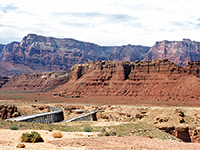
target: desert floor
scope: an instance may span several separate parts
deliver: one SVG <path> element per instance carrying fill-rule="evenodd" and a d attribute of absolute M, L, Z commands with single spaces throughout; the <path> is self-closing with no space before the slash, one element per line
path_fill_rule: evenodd
<path fill-rule="evenodd" d="M 63 132 L 63 138 L 53 138 L 51 131 L 45 130 L 35 130 L 40 133 L 44 140 L 44 142 L 38 143 L 25 143 L 25 149 L 38 150 L 47 149 L 51 149 L 84 150 L 105 150 L 109 149 L 120 150 L 127 150 L 131 149 L 138 150 L 200 150 L 200 144 L 196 143 L 187 143 L 170 140 L 163 140 L 154 138 L 150 138 L 134 136 L 127 136 L 119 137 L 115 136 L 101 137 L 97 136 L 97 133 Z M 94 97 L 72 98 L 68 98 L 54 97 L 45 93 L 22 93 L 12 92 L 6 93 L 4 92 L 0 93 L 1 103 L 5 104 L 9 104 L 11 103 L 15 104 L 22 103 L 20 104 L 29 103 L 33 103 L 37 99 L 39 104 L 52 104 L 56 103 L 63 104 L 87 104 L 110 105 L 134 105 L 160 106 L 158 107 L 167 106 L 184 106 L 199 107 L 200 105 L 199 101 L 193 101 L 189 103 L 186 101 L 177 101 L 153 100 L 139 99 L 141 98 L 136 99 L 120 97 Z M 32 131 L 30 130 L 20 130 L 0 129 L 0 149 L 5 150 L 10 150 L 17 149 L 16 146 L 19 142 L 20 135 L 25 132 Z"/>
<path fill-rule="evenodd" d="M 111 136 L 107 137 L 99 137 L 98 138 L 97 133 L 75 132 L 71 133 L 72 132 L 62 132 L 64 137 L 60 138 L 55 138 L 52 136 L 52 132 L 43 130 L 35 130 L 39 133 L 40 133 L 44 140 L 44 142 L 36 143 L 27 143 L 23 142 L 25 145 L 25 149 L 37 150 L 48 149 L 56 149 L 79 150 L 104 150 L 108 149 L 121 150 L 127 150 L 131 149 L 138 150 L 199 150 L 200 148 L 200 144 L 194 143 L 186 143 L 169 140 L 165 140 L 155 139 L 148 138 L 135 136 L 119 137 L 115 137 Z M 21 148 L 16 148 L 16 145 L 21 142 L 19 142 L 19 139 L 23 132 L 29 132 L 32 130 L 15 130 L 17 131 L 6 129 L 0 129 L 0 149 L 4 150 L 8 150 L 19 149 Z"/>

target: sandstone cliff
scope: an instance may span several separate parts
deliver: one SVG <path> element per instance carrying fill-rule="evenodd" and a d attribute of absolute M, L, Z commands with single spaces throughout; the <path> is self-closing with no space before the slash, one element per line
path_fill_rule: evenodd
<path fill-rule="evenodd" d="M 188 99 L 198 100 L 200 95 L 200 88 L 199 90 L 200 83 L 199 74 L 200 66 L 200 62 L 190 62 L 187 66 L 183 67 L 178 66 L 171 62 L 166 59 L 162 60 L 152 61 L 121 62 L 100 61 L 84 64 L 75 65 L 71 69 L 71 76 L 69 82 L 61 86 L 55 90 L 55 93 L 61 96 L 65 95 L 70 96 L 80 95 L 97 96 L 125 96 L 130 97 L 151 98 L 149 99 L 157 98 L 161 98 L 167 100 L 179 100 Z"/>
<path fill-rule="evenodd" d="M 35 34 L 30 34 L 25 36 L 21 42 L 13 42 L 9 44 L 5 45 L 0 45 L 0 75 L 14 75 L 24 73 L 46 72 L 55 71 L 61 71 L 70 69 L 74 64 L 84 63 L 94 61 L 110 60 L 123 61 L 129 61 L 142 60 L 150 48 L 151 47 L 129 45 L 119 46 L 101 46 L 91 43 L 83 42 L 72 39 L 61 39 L 50 37 L 39 36 Z"/>
<path fill-rule="evenodd" d="M 144 59 L 145 60 L 151 60 L 164 59 L 168 59 L 178 65 L 186 65 L 191 61 L 200 61 L 200 42 L 190 41 L 192 40 L 187 39 L 183 39 L 183 41 L 168 41 L 156 42 L 146 55 Z"/>

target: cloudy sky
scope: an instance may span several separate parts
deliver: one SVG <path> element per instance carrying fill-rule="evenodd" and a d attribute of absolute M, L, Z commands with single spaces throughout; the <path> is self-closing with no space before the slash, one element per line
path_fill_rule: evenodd
<path fill-rule="evenodd" d="M 0 0 L 0 43 L 8 43 L 12 41 L 20 41 L 25 36 L 30 33 L 33 33 L 46 36 L 51 36 L 59 38 L 72 38 L 83 41 L 92 42 L 101 45 L 123 45 L 128 44 L 152 46 L 156 41 L 169 40 L 181 40 L 184 38 L 190 38 L 191 40 L 200 41 L 200 0 Z"/>

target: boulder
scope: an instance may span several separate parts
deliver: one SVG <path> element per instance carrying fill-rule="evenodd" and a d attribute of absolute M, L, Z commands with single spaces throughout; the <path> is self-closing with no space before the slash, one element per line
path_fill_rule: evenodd
<path fill-rule="evenodd" d="M 15 146 L 18 148 L 25 148 L 25 144 L 21 143 L 19 143 Z"/>
<path fill-rule="evenodd" d="M 2 119 L 6 119 L 14 117 L 20 116 L 20 114 L 17 110 L 17 107 L 15 106 L 10 106 L 12 105 L 7 106 L 3 105 L 0 105 L 0 118 Z"/>

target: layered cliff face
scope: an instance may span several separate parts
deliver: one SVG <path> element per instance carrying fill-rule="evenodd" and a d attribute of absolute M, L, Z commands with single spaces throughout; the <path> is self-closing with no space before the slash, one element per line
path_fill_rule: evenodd
<path fill-rule="evenodd" d="M 37 73 L 27 74 L 23 74 L 16 76 L 4 77 L 0 77 L 0 91 L 25 91 L 23 90 L 30 91 L 47 91 L 52 90 L 57 87 L 69 81 L 70 72 L 52 72 L 50 73 Z"/>
<path fill-rule="evenodd" d="M 34 34 L 30 34 L 23 38 L 23 39 L 20 43 L 16 42 L 13 42 L 9 44 L 4 46 L 0 44 L 0 64 L 3 63 L 7 67 L 2 67 L 2 73 L 0 70 L 0 75 L 13 75 L 23 73 L 43 72 L 48 71 L 59 71 L 66 70 L 70 69 L 73 65 L 81 63 L 91 62 L 92 61 L 113 60 L 120 61 L 118 60 L 129 61 L 142 60 L 150 48 L 151 47 L 139 46 L 128 45 L 122 46 L 101 46 L 91 43 L 83 42 L 71 39 L 61 39 L 50 37 L 39 36 Z M 11 65 L 14 67 L 7 70 L 5 69 Z M 18 68 L 14 66 L 18 65 Z M 22 66 L 21 69 L 19 66 Z"/>
<path fill-rule="evenodd" d="M 156 42 L 155 44 L 149 51 L 146 55 L 144 59 L 145 60 L 151 60 L 164 59 L 168 59 L 178 65 L 186 65 L 191 61 L 200 61 L 200 42 L 190 41 L 192 40 L 187 39 L 183 39 L 183 41 L 168 41 Z"/>
<path fill-rule="evenodd" d="M 183 67 L 178 66 L 171 62 L 166 59 L 163 60 L 151 61 L 122 62 L 100 61 L 84 64 L 75 65 L 71 69 L 71 76 L 69 81 L 54 91 L 58 95 L 77 96 L 75 95 L 102 96 L 126 96 L 130 97 L 151 98 L 163 98 L 166 100 L 174 100 L 193 99 L 198 99 L 200 95 L 200 89 L 198 88 L 200 85 L 199 73 L 200 67 L 200 62 L 190 62 L 187 66 Z"/>

